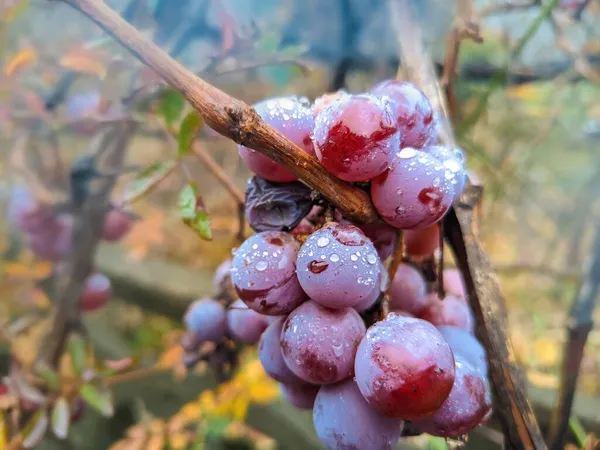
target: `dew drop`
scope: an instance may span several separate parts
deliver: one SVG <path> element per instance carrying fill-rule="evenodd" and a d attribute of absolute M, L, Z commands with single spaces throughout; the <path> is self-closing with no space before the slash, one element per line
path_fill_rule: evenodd
<path fill-rule="evenodd" d="M 370 265 L 371 264 L 375 264 L 377 261 L 377 259 L 374 254 L 370 253 L 371 254 L 368 254 L 366 258 Z"/>
<path fill-rule="evenodd" d="M 333 262 L 338 262 L 339 260 L 340 259 L 338 255 L 334 253 L 334 254 L 331 255 L 329 259 Z"/>
<path fill-rule="evenodd" d="M 395 211 L 396 215 L 401 216 L 405 214 L 406 212 L 405 208 L 401 206 L 400 206 L 395 209 Z"/>
<path fill-rule="evenodd" d="M 403 149 L 398 153 L 398 157 L 404 159 L 409 159 L 414 157 L 417 155 L 417 151 L 412 148 L 408 147 Z"/>
<path fill-rule="evenodd" d="M 403 193 L 403 192 L 402 188 L 398 188 L 396 192 L 398 195 L 402 195 Z"/>
<path fill-rule="evenodd" d="M 256 263 L 255 267 L 257 271 L 261 272 L 267 269 L 268 265 L 267 262 L 263 261 L 260 261 Z"/>
<path fill-rule="evenodd" d="M 319 237 L 317 241 L 317 246 L 320 248 L 326 247 L 330 242 L 329 238 L 325 237 Z"/>
<path fill-rule="evenodd" d="M 354 254 L 352 254 L 350 258 L 351 258 L 352 261 L 357 261 L 358 259 L 358 257 Z"/>
<path fill-rule="evenodd" d="M 257 244 L 253 244 L 252 247 L 252 249 L 256 250 L 258 247 L 258 245 Z"/>

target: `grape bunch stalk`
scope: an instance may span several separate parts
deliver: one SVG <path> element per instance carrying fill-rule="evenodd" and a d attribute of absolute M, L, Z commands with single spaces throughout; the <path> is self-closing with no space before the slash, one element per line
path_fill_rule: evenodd
<path fill-rule="evenodd" d="M 293 96 L 270 98 L 255 105 L 257 114 L 309 154 L 315 156 L 330 173 L 369 192 L 382 221 L 370 225 L 354 223 L 316 195 L 310 195 L 291 173 L 262 154 L 240 145 L 240 156 L 255 176 L 249 180 L 246 196 L 246 216 L 256 234 L 248 238 L 216 272 L 215 292 L 229 291 L 236 301 L 199 300 L 191 305 L 184 319 L 188 330 L 186 341 L 194 348 L 209 344 L 220 346 L 224 340 L 258 345 L 259 358 L 267 374 L 280 383 L 283 398 L 299 409 L 312 409 L 316 433 L 328 449 L 391 449 L 408 429 L 443 437 L 458 437 L 468 433 L 491 416 L 491 395 L 488 383 L 485 350 L 473 335 L 474 325 L 460 272 L 446 268 L 443 289 L 436 289 L 424 265 L 439 248 L 440 222 L 463 191 L 467 175 L 463 150 L 439 144 L 436 116 L 426 96 L 412 83 L 388 79 L 357 95 L 342 91 L 320 97 L 311 105 L 307 99 Z M 394 273 L 388 273 L 385 263 L 398 247 L 404 249 L 403 261 Z M 387 301 L 390 312 L 385 314 L 382 303 Z"/>

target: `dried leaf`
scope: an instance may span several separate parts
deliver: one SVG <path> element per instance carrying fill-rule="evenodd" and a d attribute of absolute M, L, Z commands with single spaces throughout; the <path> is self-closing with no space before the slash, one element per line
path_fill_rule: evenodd
<path fill-rule="evenodd" d="M 169 160 L 157 162 L 143 169 L 137 174 L 136 178 L 125 187 L 123 203 L 129 203 L 146 193 L 152 188 L 166 177 L 174 168 L 176 164 L 175 161 Z"/>
<path fill-rule="evenodd" d="M 48 417 L 46 409 L 40 409 L 34 413 L 25 426 L 22 433 L 23 438 L 22 445 L 25 448 L 33 448 L 39 444 L 43 438 L 48 427 Z"/>
<path fill-rule="evenodd" d="M 210 219 L 205 209 L 204 203 L 199 193 L 199 189 L 195 183 L 189 183 L 180 191 L 179 200 L 179 209 L 183 222 L 199 233 L 201 237 L 208 240 L 212 240 L 212 232 L 210 224 Z"/>
<path fill-rule="evenodd" d="M 170 127 L 179 119 L 185 106 L 185 100 L 179 92 L 169 89 L 164 89 L 159 96 L 158 112 L 163 118 L 167 126 Z"/>
<path fill-rule="evenodd" d="M 203 117 L 194 110 L 186 115 L 181 124 L 179 132 L 178 143 L 178 155 L 181 157 L 188 153 L 192 145 L 193 141 L 203 124 Z"/>
<path fill-rule="evenodd" d="M 27 66 L 30 65 L 36 61 L 38 57 L 37 51 L 33 47 L 28 47 L 17 52 L 14 56 L 9 59 L 4 68 L 4 74 L 9 77 L 14 75 Z"/>
<path fill-rule="evenodd" d="M 97 410 L 106 417 L 111 417 L 114 413 L 114 408 L 112 399 L 112 395 L 108 387 L 99 384 L 85 383 L 80 387 L 80 393 L 85 402 Z"/>
<path fill-rule="evenodd" d="M 51 423 L 52 429 L 55 435 L 60 439 L 67 439 L 68 431 L 70 423 L 70 414 L 69 406 L 67 401 L 64 397 L 60 397 L 56 402 L 53 409 L 51 419 Z"/>
<path fill-rule="evenodd" d="M 78 334 L 73 334 L 69 340 L 69 353 L 71 360 L 71 364 L 76 374 L 82 376 L 86 367 L 86 356 L 87 352 L 85 340 Z"/>

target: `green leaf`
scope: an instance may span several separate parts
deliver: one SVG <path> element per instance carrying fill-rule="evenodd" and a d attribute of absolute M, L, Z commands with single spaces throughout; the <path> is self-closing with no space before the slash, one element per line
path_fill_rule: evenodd
<path fill-rule="evenodd" d="M 70 414 L 69 406 L 67 401 L 64 397 L 60 397 L 56 402 L 52 411 L 51 420 L 51 426 L 54 433 L 59 439 L 67 439 L 68 431 L 70 423 Z"/>
<path fill-rule="evenodd" d="M 95 385 L 91 383 L 84 383 L 80 389 L 80 393 L 85 402 L 97 410 L 106 417 L 111 417 L 114 413 L 114 409 L 111 391 L 105 386 Z"/>
<path fill-rule="evenodd" d="M 181 124 L 179 132 L 178 145 L 179 150 L 177 154 L 181 157 L 188 153 L 191 147 L 193 140 L 203 124 L 203 118 L 195 110 L 186 115 Z"/>
<path fill-rule="evenodd" d="M 71 363 L 73 368 L 78 375 L 81 376 L 86 368 L 86 352 L 87 354 L 86 344 L 85 340 L 78 334 L 73 334 L 69 340 L 69 354 L 71 359 Z"/>
<path fill-rule="evenodd" d="M 39 363 L 36 368 L 38 375 L 45 381 L 47 386 L 52 390 L 58 389 L 59 383 L 58 377 L 55 371 L 49 366 L 45 363 Z"/>
<path fill-rule="evenodd" d="M 174 160 L 166 160 L 164 161 L 160 161 L 150 165 L 140 171 L 134 180 L 129 183 L 125 188 L 124 198 L 123 201 L 127 203 L 139 197 L 144 194 L 167 176 L 176 164 Z"/>
<path fill-rule="evenodd" d="M 220 417 L 211 417 L 207 418 L 206 426 L 205 431 L 206 437 L 213 438 L 218 438 L 223 436 L 227 427 L 232 421 L 232 419 L 227 417 Z"/>
<path fill-rule="evenodd" d="M 181 191 L 179 197 L 179 209 L 183 222 L 199 233 L 201 237 L 208 240 L 212 240 L 212 233 L 209 216 L 205 209 L 203 201 L 199 193 L 199 189 L 195 183 L 188 183 Z"/>
<path fill-rule="evenodd" d="M 159 99 L 158 111 L 163 118 L 167 126 L 170 127 L 179 120 L 185 106 L 185 100 L 179 92 L 170 89 L 166 89 L 161 92 Z"/>
<path fill-rule="evenodd" d="M 22 445 L 25 448 L 34 448 L 40 443 L 44 436 L 48 427 L 48 415 L 46 409 L 40 409 L 34 413 L 24 426 L 22 434 L 23 438 Z"/>

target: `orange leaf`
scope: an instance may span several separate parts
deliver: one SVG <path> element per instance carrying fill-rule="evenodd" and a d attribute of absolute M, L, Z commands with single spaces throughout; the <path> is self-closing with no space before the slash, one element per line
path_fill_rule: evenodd
<path fill-rule="evenodd" d="M 26 264 L 15 262 L 8 262 L 3 265 L 4 274 L 10 278 L 39 280 L 47 278 L 51 274 L 52 268 L 52 264 L 46 261 L 37 261 L 39 262 L 34 262 L 28 265 Z"/>
<path fill-rule="evenodd" d="M 32 47 L 28 47 L 23 49 L 16 53 L 13 57 L 9 59 L 4 68 L 4 74 L 9 77 L 14 75 L 20 70 L 36 61 L 38 55 L 36 50 Z"/>
<path fill-rule="evenodd" d="M 81 47 L 74 47 L 60 59 L 60 64 L 65 68 L 76 72 L 103 77 L 106 72 L 106 62 L 107 55 L 105 51 L 98 49 L 88 49 Z"/>

